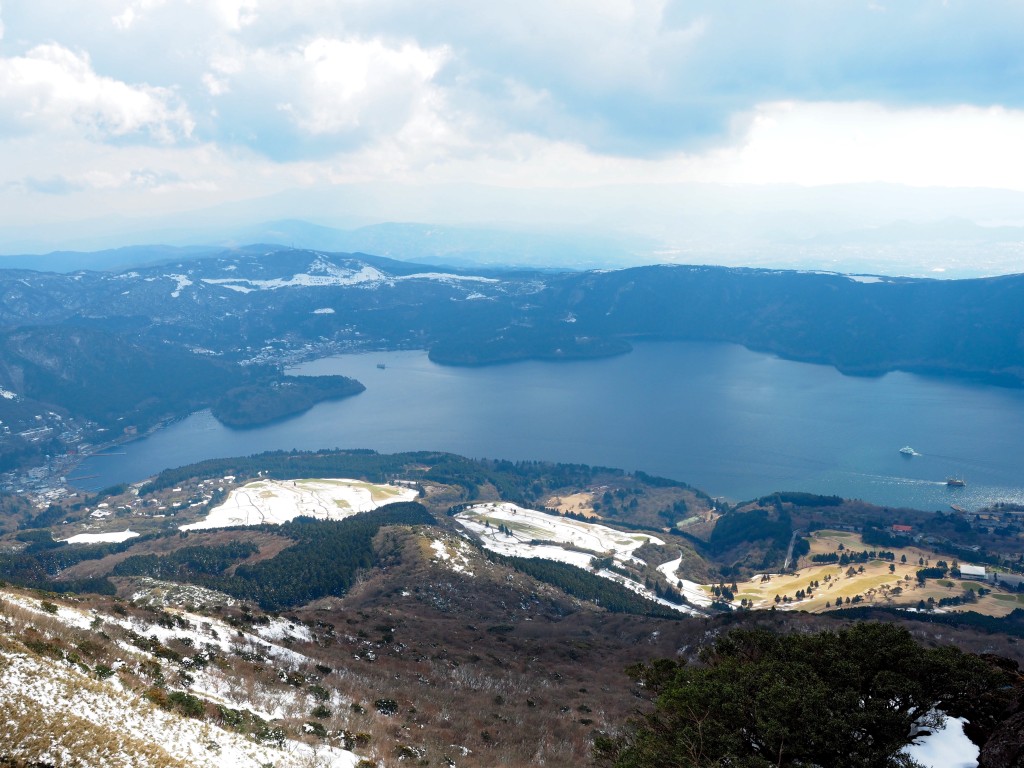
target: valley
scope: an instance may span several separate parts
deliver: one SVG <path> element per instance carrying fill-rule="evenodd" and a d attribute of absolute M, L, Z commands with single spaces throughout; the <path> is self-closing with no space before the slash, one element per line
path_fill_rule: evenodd
<path fill-rule="evenodd" d="M 839 275 L 672 267 L 585 273 L 447 270 L 364 256 L 250 249 L 117 273 L 5 274 L 0 392 L 5 490 L 0 495 L 0 681 L 19 692 L 3 704 L 18 739 L 0 758 L 15 766 L 60 763 L 62 754 L 91 755 L 97 765 L 392 766 L 588 765 L 624 760 L 643 713 L 657 706 L 636 676 L 670 661 L 709 670 L 722 645 L 763 630 L 795 647 L 803 635 L 839 643 L 858 627 L 894 626 L 888 641 L 921 660 L 971 677 L 957 694 L 937 690 L 929 707 L 971 720 L 967 733 L 984 755 L 1012 739 L 1021 708 L 1022 520 L 1016 496 L 989 492 L 986 460 L 972 459 L 972 502 L 930 512 L 804 488 L 729 499 L 676 480 L 700 453 L 724 475 L 754 469 L 748 457 L 721 453 L 763 431 L 762 412 L 778 390 L 779 358 L 826 363 L 849 375 L 908 369 L 947 379 L 1007 383 L 1005 409 L 1015 408 L 1017 349 L 995 329 L 1017 322 L 1018 305 L 1000 299 L 1013 280 L 950 282 L 855 279 Z M 171 439 L 198 412 L 211 422 L 196 443 L 231 437 L 251 455 L 210 452 L 177 463 L 162 451 L 158 469 L 87 491 L 66 482 L 72 468 L 117 461 L 151 439 Z M 487 438 L 477 456 L 564 442 L 586 457 L 622 445 L 630 462 L 651 466 L 628 446 L 648 442 L 650 457 L 687 457 L 659 474 L 563 461 L 474 459 L 423 445 L 449 439 L 460 424 Z M 415 434 L 415 444 L 390 451 L 321 447 L 258 452 L 264 435 L 315 423 L 335 444 L 352 441 L 360 418 L 372 440 Z M 907 483 L 962 459 L 943 448 L 940 437 L 864 434 L 865 443 L 921 446 L 911 459 L 885 449 Z M 947 350 L 925 348 L 907 331 L 899 348 L 883 343 L 896 327 L 945 321 L 928 312 L 941 297 L 945 312 L 990 341 L 983 351 L 967 336 L 951 336 Z M 703 372 L 681 353 L 695 343 L 742 343 L 746 359 L 721 355 L 728 377 Z M 770 445 L 750 447 L 777 489 L 776 447 L 818 453 L 766 432 Z M 621 366 L 614 405 L 586 396 L 605 364 Z M 326 353 L 373 351 L 352 371 L 318 370 Z M 494 364 L 526 361 L 575 362 L 558 375 Z M 840 397 L 824 394 L 818 407 L 846 424 L 866 420 L 834 409 Z M 800 396 L 792 434 L 810 435 L 808 401 Z M 994 700 L 962 693 L 989 679 L 1002 681 Z M 853 313 L 867 318 L 852 337 L 839 319 Z M 735 376 L 741 362 L 759 373 L 755 387 Z M 30 720 L 42 699 L 52 700 L 41 723 Z M 676 346 L 670 360 L 654 351 L 653 342 Z M 562 424 L 575 400 L 584 419 Z M 880 406 L 902 414 L 909 396 Z M 992 432 L 977 425 L 989 456 Z M 678 402 L 698 405 L 679 420 Z M 468 386 L 467 371 L 487 373 Z"/>

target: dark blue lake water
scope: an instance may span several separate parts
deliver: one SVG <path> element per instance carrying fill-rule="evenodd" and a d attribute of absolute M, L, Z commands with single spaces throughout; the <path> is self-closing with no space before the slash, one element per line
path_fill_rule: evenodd
<path fill-rule="evenodd" d="M 166 468 L 215 457 L 245 455 L 273 449 L 370 448 L 386 452 L 437 448 L 476 458 L 539 459 L 621 467 L 686 481 L 716 496 L 742 501 L 778 490 L 798 490 L 860 498 L 879 504 L 945 510 L 950 503 L 972 508 L 991 501 L 1024 501 L 1024 391 L 946 382 L 898 372 L 878 378 L 848 378 L 829 367 L 787 361 L 732 345 L 681 343 L 642 343 L 629 355 L 604 360 L 563 363 L 526 362 L 486 368 L 452 368 L 431 364 L 425 352 L 411 351 L 338 356 L 306 363 L 292 372 L 310 375 L 336 373 L 358 378 L 368 389 L 352 399 L 322 404 L 292 420 L 240 432 L 223 427 L 205 411 L 123 447 L 124 454 L 89 457 L 73 475 L 98 475 L 87 481 L 91 489 L 140 480 Z M 947 476 L 964 477 L 966 488 L 947 488 Z M 908 458 L 898 452 L 910 444 L 920 455 Z"/>

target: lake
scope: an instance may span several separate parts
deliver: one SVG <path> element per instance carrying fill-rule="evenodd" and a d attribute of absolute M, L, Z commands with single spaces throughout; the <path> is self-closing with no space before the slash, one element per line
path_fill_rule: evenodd
<path fill-rule="evenodd" d="M 200 412 L 107 455 L 89 457 L 72 476 L 97 475 L 82 483 L 92 489 L 141 480 L 166 468 L 215 457 L 246 455 L 274 449 L 369 448 L 380 451 L 443 450 L 477 458 L 537 459 L 618 467 L 678 479 L 735 502 L 780 490 L 798 490 L 860 498 L 883 505 L 946 510 L 951 503 L 973 509 L 992 501 L 1024 502 L 1024 391 L 938 380 L 898 372 L 875 378 L 845 377 L 831 367 L 788 361 L 733 345 L 682 342 L 638 343 L 633 353 L 609 359 L 553 363 L 531 361 L 483 368 L 457 368 L 434 365 L 421 350 L 335 356 L 306 363 L 289 372 L 308 375 L 341 374 L 360 379 L 368 390 L 348 400 L 321 404 L 297 418 L 242 432 L 221 426 L 208 412 Z M 965 488 L 947 488 L 948 476 L 964 477 Z M 908 458 L 898 452 L 906 444 L 920 454 Z"/>

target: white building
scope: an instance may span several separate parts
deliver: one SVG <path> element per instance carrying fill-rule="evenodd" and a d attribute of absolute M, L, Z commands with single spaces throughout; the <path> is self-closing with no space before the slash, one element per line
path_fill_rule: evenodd
<path fill-rule="evenodd" d="M 989 577 L 984 566 L 980 566 L 965 564 L 960 564 L 960 570 L 961 578 L 966 579 L 973 579 L 985 581 L 989 581 Z"/>

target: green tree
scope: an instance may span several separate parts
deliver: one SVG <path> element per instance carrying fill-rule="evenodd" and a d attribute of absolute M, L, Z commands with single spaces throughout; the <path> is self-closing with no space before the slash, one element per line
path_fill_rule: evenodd
<path fill-rule="evenodd" d="M 913 726 L 937 727 L 946 712 L 994 727 L 1005 693 L 1002 671 L 954 648 L 926 649 L 917 644 L 906 630 L 890 624 L 861 623 L 835 633 L 777 635 L 765 630 L 736 630 L 720 638 L 702 653 L 699 665 L 663 660 L 627 670 L 653 697 L 654 710 L 630 723 L 621 736 L 597 738 L 594 751 L 600 762 L 620 768 L 716 768 L 727 765 L 748 768 L 776 766 L 848 766 L 852 768 L 904 767 L 916 765 L 900 750 L 909 743 Z"/>

